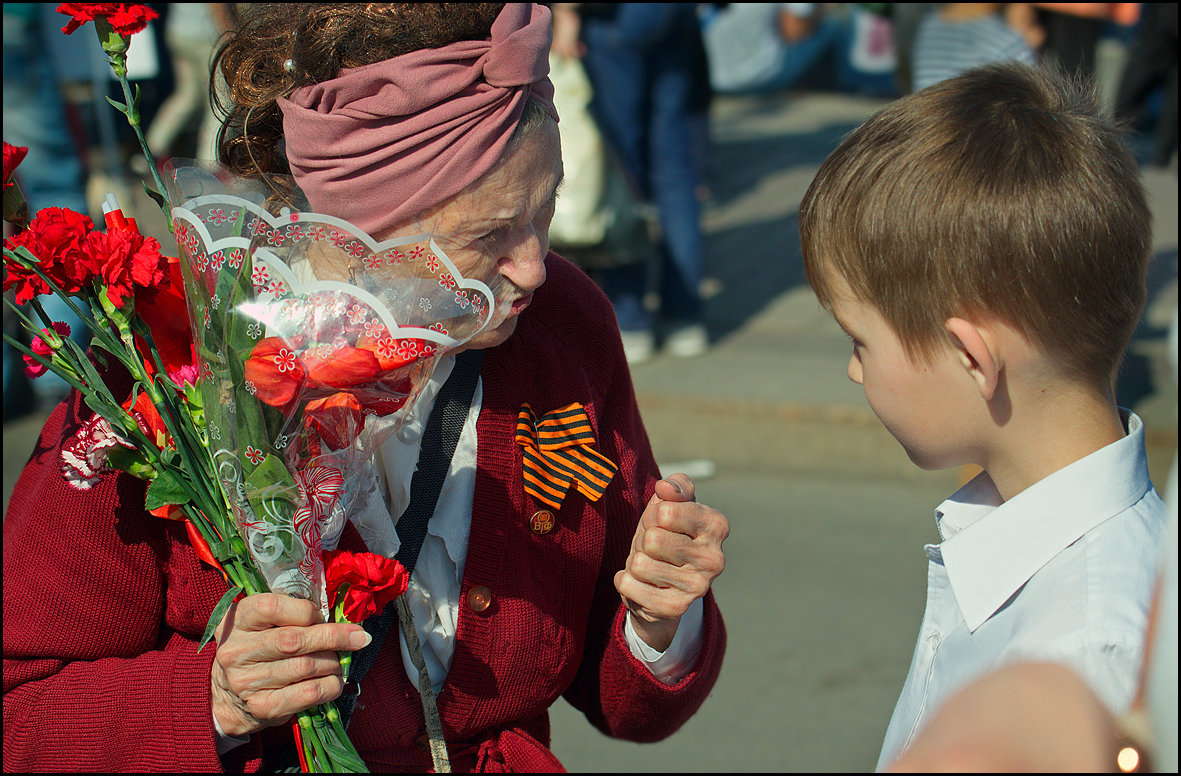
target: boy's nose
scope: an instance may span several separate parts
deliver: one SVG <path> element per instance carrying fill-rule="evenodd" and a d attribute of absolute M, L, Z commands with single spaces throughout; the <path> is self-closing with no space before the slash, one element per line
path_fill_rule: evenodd
<path fill-rule="evenodd" d="M 855 354 L 850 357 L 847 370 L 847 375 L 850 380 L 858 384 L 862 384 L 862 367 L 860 361 Z"/>

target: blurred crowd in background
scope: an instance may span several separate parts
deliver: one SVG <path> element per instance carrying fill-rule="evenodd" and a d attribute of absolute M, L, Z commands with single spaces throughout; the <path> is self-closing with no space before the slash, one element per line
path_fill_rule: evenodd
<path fill-rule="evenodd" d="M 658 351 L 690 358 L 710 348 L 700 289 L 706 253 L 700 216 L 710 197 L 710 110 L 717 99 L 789 100 L 804 92 L 837 92 L 889 99 L 924 87 L 976 65 L 1012 60 L 1051 65 L 1098 80 L 1109 109 L 1128 123 L 1135 155 L 1143 165 L 1172 166 L 1177 146 L 1177 5 L 1164 3 L 945 3 L 554 3 L 554 43 L 550 62 L 560 114 L 566 181 L 551 231 L 552 248 L 585 267 L 614 304 L 629 362 L 641 362 Z M 63 36 L 55 3 L 4 3 L 3 140 L 30 150 L 16 174 L 33 214 L 45 206 L 69 207 L 102 222 L 101 202 L 108 191 L 126 191 L 148 172 L 132 132 L 106 103 L 116 88 L 93 35 Z M 210 105 L 210 61 L 219 37 L 250 11 L 250 4 L 148 3 L 160 15 L 130 48 L 129 75 L 141 92 L 140 111 L 157 164 L 172 156 L 214 160 L 217 119 Z M 49 374 L 30 384 L 17 355 L 4 348 L 4 419 L 49 407 L 64 394 L 66 385 Z M 73 315 L 48 300 L 53 318 L 71 322 Z M 73 335 L 84 342 L 83 325 Z"/>

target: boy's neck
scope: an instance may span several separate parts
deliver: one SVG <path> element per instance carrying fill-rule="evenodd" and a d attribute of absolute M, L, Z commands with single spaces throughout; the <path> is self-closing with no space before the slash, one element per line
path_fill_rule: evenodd
<path fill-rule="evenodd" d="M 1110 391 L 1091 391 L 1072 386 L 1059 386 L 1053 391 L 1039 391 L 1030 397 L 1014 401 L 1012 418 L 994 428 L 993 440 L 981 465 L 989 474 L 1002 498 L 1006 501 L 1053 473 L 1124 437 L 1126 433 L 1117 405 Z"/>

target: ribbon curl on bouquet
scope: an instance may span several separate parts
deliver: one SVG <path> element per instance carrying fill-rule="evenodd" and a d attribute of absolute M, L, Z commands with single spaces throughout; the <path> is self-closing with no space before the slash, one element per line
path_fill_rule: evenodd
<path fill-rule="evenodd" d="M 379 241 L 339 218 L 299 210 L 297 199 L 276 207 L 261 185 L 242 180 L 215 166 L 172 161 L 166 171 L 190 317 L 197 344 L 209 444 L 221 484 L 242 537 L 271 589 L 310 599 L 328 610 L 321 550 L 335 548 L 356 495 L 352 482 L 389 435 L 403 424 L 439 358 L 463 344 L 489 324 L 495 303 L 494 291 L 482 279 L 466 278 L 428 233 Z"/>

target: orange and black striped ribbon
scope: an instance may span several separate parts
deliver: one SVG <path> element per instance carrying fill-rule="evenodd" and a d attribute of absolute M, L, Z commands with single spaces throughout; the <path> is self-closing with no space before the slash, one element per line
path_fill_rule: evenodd
<path fill-rule="evenodd" d="M 523 473 L 525 491 L 554 509 L 559 508 L 571 485 L 592 501 L 600 498 L 618 469 L 617 465 L 592 448 L 596 440 L 585 409 L 580 403 L 574 403 L 538 418 L 528 404 L 523 404 L 519 413 L 515 439 L 523 450 Z"/>

